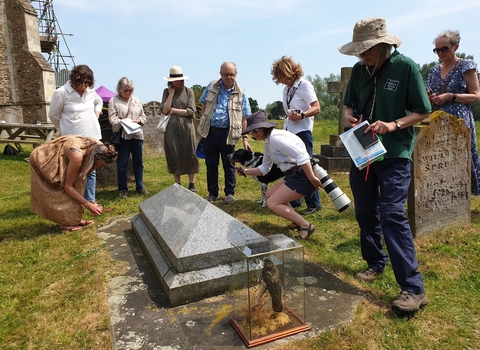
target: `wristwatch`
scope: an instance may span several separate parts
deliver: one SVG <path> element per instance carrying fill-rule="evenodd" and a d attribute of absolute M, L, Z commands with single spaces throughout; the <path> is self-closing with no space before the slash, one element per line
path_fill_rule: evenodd
<path fill-rule="evenodd" d="M 401 127 L 403 125 L 397 120 L 394 121 L 397 128 L 398 131 Z"/>
<path fill-rule="evenodd" d="M 304 112 L 301 112 L 301 119 L 304 119 L 305 117 L 305 116 Z"/>

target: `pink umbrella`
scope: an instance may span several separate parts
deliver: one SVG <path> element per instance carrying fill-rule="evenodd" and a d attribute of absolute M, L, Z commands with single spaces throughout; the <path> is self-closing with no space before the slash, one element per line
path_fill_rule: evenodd
<path fill-rule="evenodd" d="M 117 95 L 117 94 L 109 90 L 103 86 L 101 86 L 95 90 L 97 93 L 102 99 L 104 103 L 108 103 L 111 97 L 113 97 Z"/>

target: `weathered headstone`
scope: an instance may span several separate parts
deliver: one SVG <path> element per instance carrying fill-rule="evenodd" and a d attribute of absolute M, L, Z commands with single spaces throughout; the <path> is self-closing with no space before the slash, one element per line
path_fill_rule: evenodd
<path fill-rule="evenodd" d="M 159 121 L 161 115 L 160 106 L 160 102 L 156 101 L 150 101 L 143 106 L 147 119 L 145 124 L 143 127 L 145 148 L 144 149 L 145 152 L 150 153 L 157 156 L 163 153 L 163 140 L 164 134 L 160 133 L 156 128 Z"/>
<path fill-rule="evenodd" d="M 458 225 L 469 225 L 471 220 L 470 203 L 471 184 L 470 171 L 470 132 L 463 119 L 459 119 L 442 111 L 438 111 L 431 114 L 429 125 L 416 126 L 417 136 L 413 158 L 412 179 L 409 190 L 408 207 L 408 214 L 413 235 L 418 236 L 434 233 L 438 229 Z"/>
<path fill-rule="evenodd" d="M 175 184 L 142 202 L 139 206 L 139 214 L 132 218 L 132 228 L 171 306 L 176 306 L 208 297 L 225 293 L 231 282 L 231 278 L 235 271 L 231 264 L 231 255 L 232 243 L 257 239 L 264 242 L 268 247 L 268 242 L 264 237 L 196 194 L 179 185 Z"/>
<path fill-rule="evenodd" d="M 349 155 L 342 143 L 338 135 L 344 132 L 345 124 L 343 116 L 344 115 L 345 107 L 343 104 L 344 94 L 353 69 L 349 67 L 343 67 L 341 70 L 340 82 L 328 82 L 327 91 L 330 93 L 340 93 L 338 124 L 338 131 L 337 135 L 330 135 L 329 144 L 321 145 L 321 154 L 317 156 L 320 161 L 320 166 L 330 172 L 348 172 L 351 164 Z"/>

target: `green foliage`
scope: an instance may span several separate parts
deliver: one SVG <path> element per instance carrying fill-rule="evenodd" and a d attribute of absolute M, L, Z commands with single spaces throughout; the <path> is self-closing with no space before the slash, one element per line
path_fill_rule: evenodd
<path fill-rule="evenodd" d="M 201 96 L 205 90 L 206 88 L 206 86 L 203 86 L 196 84 L 191 87 L 192 91 L 193 90 L 195 98 L 195 101 L 197 105 L 200 105 L 200 101 L 199 101 Z"/>
<path fill-rule="evenodd" d="M 251 112 L 254 113 L 258 111 L 259 110 L 258 103 L 257 101 L 250 97 L 248 99 L 251 109 Z"/>
<path fill-rule="evenodd" d="M 267 108 L 269 108 L 269 113 L 272 119 L 281 119 L 285 118 L 285 112 L 284 110 L 282 101 L 277 101 L 270 105 L 267 105 Z"/>
<path fill-rule="evenodd" d="M 310 81 L 313 85 L 319 102 L 321 107 L 321 111 L 319 115 L 315 116 L 316 119 L 329 120 L 338 120 L 339 116 L 340 98 L 339 93 L 332 93 L 328 92 L 328 82 L 335 82 L 340 80 L 340 75 L 330 74 L 328 77 L 322 78 L 316 75 L 312 78 L 310 75 L 305 78 Z"/>

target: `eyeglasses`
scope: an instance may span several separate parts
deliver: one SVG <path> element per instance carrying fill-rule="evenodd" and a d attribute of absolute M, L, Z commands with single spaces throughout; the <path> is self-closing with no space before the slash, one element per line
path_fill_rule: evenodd
<path fill-rule="evenodd" d="M 453 45 L 449 45 L 451 46 L 446 46 L 439 48 L 434 48 L 433 51 L 434 54 L 443 53 L 447 52 Z"/>
<path fill-rule="evenodd" d="M 133 92 L 133 89 L 127 89 L 129 88 L 125 89 L 124 88 L 123 92 Z"/>
<path fill-rule="evenodd" d="M 354 56 L 361 58 L 359 57 L 366 56 L 370 55 L 372 48 L 371 48 L 369 49 L 368 49 L 365 51 L 359 54 L 358 54 Z"/>
<path fill-rule="evenodd" d="M 251 134 L 259 132 L 260 128 L 256 128 L 258 129 L 252 129 L 254 130 L 250 131 L 250 135 Z"/>

